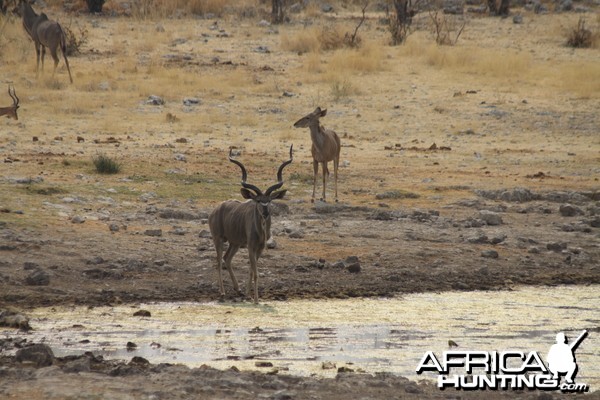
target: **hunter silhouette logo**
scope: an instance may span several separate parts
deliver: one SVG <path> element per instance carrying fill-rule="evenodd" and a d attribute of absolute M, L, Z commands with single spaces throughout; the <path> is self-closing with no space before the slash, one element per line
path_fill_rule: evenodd
<path fill-rule="evenodd" d="M 566 373 L 566 383 L 573 384 L 577 369 L 576 359 L 574 354 L 575 350 L 587 335 L 589 333 L 585 329 L 576 340 L 571 345 L 567 344 L 565 334 L 561 332 L 556 335 L 556 343 L 550 349 L 547 357 L 548 369 L 553 373 L 553 379 L 559 379 L 560 374 Z"/>
<path fill-rule="evenodd" d="M 578 368 L 575 357 L 575 350 L 589 334 L 585 329 L 571 344 L 567 343 L 567 338 L 563 332 L 556 334 L 556 343 L 550 347 L 547 357 L 547 367 L 536 350 L 528 353 L 510 350 L 501 352 L 473 351 L 444 351 L 440 361 L 432 351 L 427 351 L 422 358 L 417 366 L 416 373 L 420 374 L 425 371 L 434 371 L 438 373 L 438 386 L 441 390 L 451 386 L 457 390 L 514 389 L 526 389 L 559 390 L 563 392 L 585 392 L 589 390 L 588 384 L 574 382 Z M 463 369 L 463 374 L 450 374 L 453 369 Z M 562 374 L 565 376 L 565 382 L 560 382 Z M 478 373 L 473 373 L 476 368 Z"/>

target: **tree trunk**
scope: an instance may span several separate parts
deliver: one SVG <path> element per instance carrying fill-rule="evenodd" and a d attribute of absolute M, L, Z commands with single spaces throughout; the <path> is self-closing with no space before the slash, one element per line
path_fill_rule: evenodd
<path fill-rule="evenodd" d="M 272 21 L 270 21 L 274 24 L 279 24 L 283 23 L 284 19 L 283 4 L 283 0 L 272 0 Z"/>
<path fill-rule="evenodd" d="M 501 0 L 500 5 L 498 12 L 498 15 L 505 17 L 509 15 L 510 1 L 511 0 Z"/>
<path fill-rule="evenodd" d="M 496 3 L 496 0 L 488 0 L 488 4 L 489 12 L 490 15 L 498 15 L 498 11 Z"/>
<path fill-rule="evenodd" d="M 393 2 L 396 12 L 396 16 L 397 20 L 400 25 L 410 25 L 413 14 L 412 10 L 409 10 L 410 0 L 394 0 Z"/>

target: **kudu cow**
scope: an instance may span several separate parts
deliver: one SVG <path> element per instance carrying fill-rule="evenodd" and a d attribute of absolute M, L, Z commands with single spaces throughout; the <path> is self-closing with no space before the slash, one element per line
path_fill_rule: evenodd
<path fill-rule="evenodd" d="M 62 52 L 69 75 L 70 82 L 73 83 L 72 77 L 66 53 L 66 39 L 64 31 L 58 22 L 49 20 L 46 14 L 42 13 L 37 15 L 27 0 L 20 0 L 17 7 L 17 12 L 21 17 L 24 28 L 34 42 L 36 51 L 36 77 L 39 73 L 40 55 L 41 54 L 42 69 L 43 71 L 46 48 L 48 48 L 54 61 L 53 78 L 59 62 L 57 51 L 59 47 Z"/>
<path fill-rule="evenodd" d="M 277 183 L 269 187 L 264 193 L 256 186 L 246 182 L 247 176 L 246 170 L 242 163 L 233 159 L 230 150 L 229 161 L 239 166 L 242 172 L 241 193 L 247 201 L 242 203 L 236 200 L 229 200 L 222 203 L 210 214 L 208 220 L 211 233 L 217 254 L 217 266 L 220 294 L 223 298 L 225 294 L 222 275 L 222 264 L 223 260 L 230 275 L 235 292 L 240 292 L 238 284 L 231 266 L 232 259 L 238 250 L 243 247 L 247 248 L 250 262 L 250 270 L 246 295 L 250 297 L 253 283 L 253 301 L 258 304 L 257 271 L 257 262 L 270 236 L 271 216 L 271 204 L 272 200 L 283 198 L 287 190 L 279 190 L 284 182 L 282 176 L 283 169 L 292 162 L 292 146 L 290 146 L 290 159 L 282 163 L 277 172 Z M 225 242 L 230 242 L 228 247 L 223 258 L 223 247 Z"/>
<path fill-rule="evenodd" d="M 297 128 L 309 128 L 312 142 L 311 152 L 313 160 L 313 191 L 311 201 L 314 202 L 319 164 L 322 164 L 323 176 L 323 184 L 322 201 L 326 201 L 326 179 L 329 174 L 327 163 L 333 160 L 335 191 L 335 201 L 338 202 L 338 193 L 337 188 L 338 170 L 341 146 L 341 142 L 339 137 L 333 130 L 327 129 L 320 125 L 319 119 L 327 114 L 327 109 L 323 110 L 318 106 L 313 112 L 303 117 L 293 125 Z"/>
<path fill-rule="evenodd" d="M 16 93 L 14 87 L 13 88 L 12 92 L 11 94 L 10 85 L 8 88 L 8 92 L 9 96 L 13 99 L 13 105 L 6 107 L 0 107 L 0 117 L 4 116 L 18 120 L 17 109 L 18 111 L 19 105 L 19 99 L 16 95 Z"/>

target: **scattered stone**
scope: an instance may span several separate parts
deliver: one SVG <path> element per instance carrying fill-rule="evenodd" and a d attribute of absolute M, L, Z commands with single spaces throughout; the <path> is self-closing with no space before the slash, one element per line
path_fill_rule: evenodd
<path fill-rule="evenodd" d="M 513 23 L 515 24 L 519 24 L 523 23 L 523 16 L 520 14 L 516 14 L 518 15 L 513 16 Z"/>
<path fill-rule="evenodd" d="M 499 256 L 498 252 L 494 250 L 483 250 L 481 254 L 482 257 L 487 258 L 497 259 Z"/>
<path fill-rule="evenodd" d="M 595 228 L 599 228 L 600 226 L 600 216 L 596 216 L 596 217 L 590 220 L 590 225 Z"/>
<path fill-rule="evenodd" d="M 496 245 L 494 244 L 499 244 L 505 241 L 507 237 L 505 234 L 500 234 L 490 239 L 490 243 Z"/>
<path fill-rule="evenodd" d="M 528 253 L 533 254 L 538 254 L 540 253 L 540 249 L 538 247 L 534 246 L 533 246 L 529 248 Z"/>
<path fill-rule="evenodd" d="M 322 362 L 322 369 L 325 370 L 334 369 L 336 368 L 336 364 L 330 361 L 324 361 L 326 362 Z"/>
<path fill-rule="evenodd" d="M 154 95 L 150 95 L 146 101 L 146 104 L 150 105 L 154 105 L 158 106 L 166 104 L 165 103 L 165 102 L 161 97 Z"/>
<path fill-rule="evenodd" d="M 26 363 L 32 363 L 39 367 L 44 367 L 49 366 L 53 364 L 55 358 L 53 353 L 51 349 L 48 345 L 42 344 L 35 344 L 18 350 L 15 357 L 17 362 Z"/>
<path fill-rule="evenodd" d="M 71 222 L 75 224 L 81 224 L 85 222 L 85 218 L 77 215 L 71 218 Z"/>
<path fill-rule="evenodd" d="M 358 262 L 354 263 L 353 263 L 347 266 L 346 269 L 351 273 L 360 273 L 362 268 L 361 269 L 361 264 Z"/>
<path fill-rule="evenodd" d="M 278 246 L 277 242 L 272 237 L 267 241 L 266 246 L 269 249 L 276 249 Z"/>
<path fill-rule="evenodd" d="M 551 251 L 558 252 L 562 252 L 562 251 L 567 249 L 567 244 L 563 242 L 551 242 L 547 244 L 546 248 Z"/>
<path fill-rule="evenodd" d="M 466 239 L 467 242 L 475 244 L 484 244 L 489 242 L 489 241 L 488 237 L 484 234 L 477 234 L 479 235 L 472 236 Z"/>
<path fill-rule="evenodd" d="M 183 104 L 186 106 L 198 105 L 201 104 L 201 100 L 197 98 L 193 97 L 191 98 L 184 98 L 183 100 Z"/>
<path fill-rule="evenodd" d="M 109 230 L 112 232 L 118 232 L 120 229 L 119 225 L 115 223 L 111 223 L 110 225 L 109 223 Z"/>
<path fill-rule="evenodd" d="M 176 161 L 187 162 L 187 159 L 185 155 L 180 153 L 176 154 L 175 154 L 174 158 Z"/>
<path fill-rule="evenodd" d="M 134 351 L 136 350 L 138 346 L 133 342 L 128 342 L 127 341 L 126 346 L 127 351 Z"/>
<path fill-rule="evenodd" d="M 139 365 L 143 366 L 148 365 L 151 363 L 146 358 L 138 356 L 135 356 L 130 360 L 129 365 Z"/>
<path fill-rule="evenodd" d="M 256 363 L 255 361 L 255 366 L 260 368 L 273 367 L 273 363 L 272 362 L 264 361 L 257 361 Z"/>
<path fill-rule="evenodd" d="M 91 372 L 91 363 L 90 358 L 86 356 L 83 356 L 77 359 L 66 363 L 62 368 L 63 371 L 67 373 L 72 373 Z"/>
<path fill-rule="evenodd" d="M 340 260 L 331 265 L 334 268 L 346 268 L 346 264 L 344 263 L 345 262 Z"/>
<path fill-rule="evenodd" d="M 580 208 L 570 204 L 564 204 L 560 205 L 559 210 L 560 214 L 565 217 L 572 217 L 578 215 L 583 215 L 584 211 Z"/>
<path fill-rule="evenodd" d="M 339 367 L 337 372 L 340 373 L 353 373 L 354 371 L 354 370 L 348 367 L 344 366 L 340 367 Z"/>
<path fill-rule="evenodd" d="M 151 312 L 147 310 L 137 310 L 133 315 L 133 316 L 142 317 L 151 317 Z"/>
<path fill-rule="evenodd" d="M 212 235 L 210 231 L 205 229 L 204 229 L 200 231 L 198 235 L 200 238 L 204 238 L 208 239 L 212 238 Z"/>
<path fill-rule="evenodd" d="M 8 310 L 0 310 L 0 326 L 12 328 L 16 328 L 25 331 L 31 330 L 29 323 L 29 319 L 24 315 L 17 312 L 12 311 Z"/>
<path fill-rule="evenodd" d="M 288 237 L 294 239 L 300 239 L 304 238 L 305 235 L 303 230 L 299 229 L 295 229 L 290 232 L 289 231 Z"/>
<path fill-rule="evenodd" d="M 484 220 L 487 225 L 494 226 L 501 225 L 503 222 L 501 216 L 497 213 L 491 211 L 485 210 L 481 210 L 478 215 L 479 219 Z"/>
<path fill-rule="evenodd" d="M 144 234 L 147 236 L 158 237 L 162 236 L 162 230 L 160 229 L 149 229 L 144 232 Z"/>
<path fill-rule="evenodd" d="M 48 273 L 41 269 L 39 269 L 34 271 L 26 277 L 25 282 L 27 285 L 34 286 L 45 286 L 49 285 L 50 281 L 50 277 Z"/>

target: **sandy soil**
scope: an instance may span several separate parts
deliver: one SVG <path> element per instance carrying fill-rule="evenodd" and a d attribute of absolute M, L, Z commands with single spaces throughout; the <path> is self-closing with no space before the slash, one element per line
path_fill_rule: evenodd
<path fill-rule="evenodd" d="M 0 120 L 0 303 L 0 309 L 26 310 L 36 306 L 64 304 L 99 305 L 148 301 L 204 301 L 218 299 L 214 253 L 205 218 L 217 203 L 228 198 L 238 198 L 238 170 L 225 159 L 230 146 L 236 146 L 256 185 L 270 186 L 291 142 L 296 150 L 294 162 L 285 172 L 288 199 L 276 207 L 272 230 L 274 244 L 259 261 L 259 297 L 265 300 L 391 296 L 410 292 L 456 290 L 499 290 L 521 285 L 591 284 L 600 282 L 600 139 L 598 49 L 575 50 L 564 47 L 564 29 L 577 21 L 575 13 L 537 15 L 523 11 L 525 23 L 472 16 L 456 47 L 437 48 L 425 30 L 416 32 L 405 46 L 387 47 L 385 29 L 374 15 L 364 26 L 365 50 L 300 53 L 286 49 L 282 42 L 299 37 L 309 29 L 302 13 L 290 24 L 275 28 L 261 26 L 256 19 L 188 19 L 148 21 L 126 18 L 76 16 L 90 35 L 82 54 L 71 59 L 75 82 L 70 86 L 62 62 L 56 77 L 35 79 L 33 48 L 16 22 L 8 25 L 7 35 L 20 40 L 0 65 L 4 79 L 13 81 L 21 100 L 20 121 Z M 437 398 L 458 395 L 390 376 L 341 375 L 334 381 L 234 371 L 113 363 L 86 356 L 91 366 L 73 375 L 63 365 L 74 360 L 55 360 L 55 366 L 37 369 L 2 357 L 0 393 L 11 398 L 70 398 L 81 394 L 101 398 L 348 398 Z M 295 130 L 291 124 L 318 105 L 329 110 L 322 124 L 337 131 L 343 143 L 339 185 L 341 203 L 310 203 L 312 179 L 309 130 Z M 118 175 L 97 175 L 90 159 L 104 153 L 123 164 Z M 233 261 L 239 281 L 245 282 L 248 258 L 242 249 Z M 318 17 L 314 24 L 356 23 L 341 11 L 335 18 Z M 145 102 L 151 94 L 162 97 L 166 104 L 157 106 Z M 226 280 L 227 301 L 237 300 Z M 183 105 L 184 98 L 198 98 L 198 105 Z M 481 397 L 475 393 L 459 393 L 460 397 Z M 511 394 L 484 394 L 487 399 Z M 67 15 L 52 9 L 65 22 Z"/>

